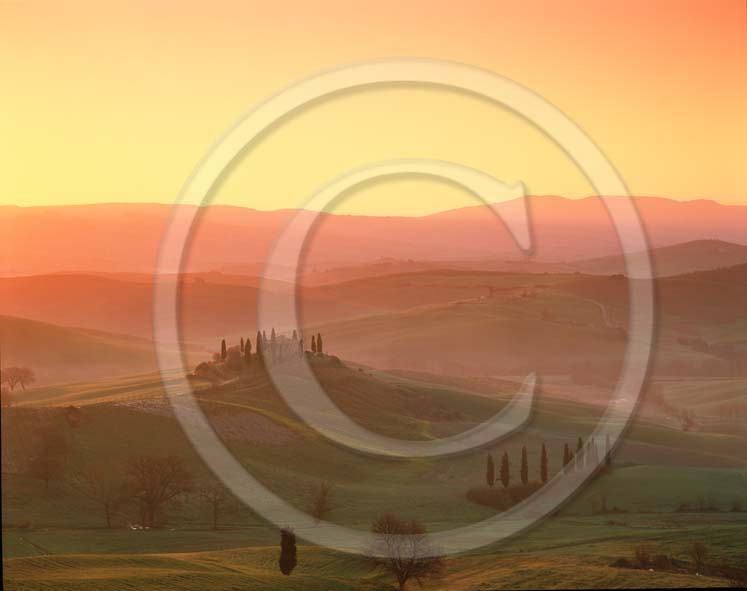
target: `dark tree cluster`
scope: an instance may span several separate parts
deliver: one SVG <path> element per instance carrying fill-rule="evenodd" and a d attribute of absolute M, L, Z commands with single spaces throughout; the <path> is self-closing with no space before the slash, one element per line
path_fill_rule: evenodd
<path fill-rule="evenodd" d="M 213 354 L 213 363 L 203 362 L 195 368 L 194 376 L 218 381 L 222 379 L 222 368 L 227 368 L 237 373 L 244 368 L 250 368 L 254 362 L 262 369 L 269 363 L 276 364 L 296 359 L 303 358 L 306 353 L 304 339 L 294 328 L 291 337 L 280 334 L 272 327 L 269 335 L 263 330 L 258 330 L 256 334 L 254 349 L 250 338 L 241 337 L 238 345 L 229 346 L 225 339 L 221 339 L 220 352 Z M 317 332 L 311 338 L 311 354 L 318 356 L 324 356 L 324 342 L 321 334 Z"/>

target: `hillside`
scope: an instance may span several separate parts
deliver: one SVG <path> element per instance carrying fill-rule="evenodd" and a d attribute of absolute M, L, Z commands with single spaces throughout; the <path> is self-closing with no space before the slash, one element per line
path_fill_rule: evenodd
<path fill-rule="evenodd" d="M 157 367 L 152 341 L 133 337 L 91 330 L 63 327 L 47 323 L 9 316 L 0 316 L 0 339 L 3 367 L 18 365 L 33 368 L 39 383 L 87 380 L 99 377 L 120 376 L 154 371 Z"/>
<path fill-rule="evenodd" d="M 697 240 L 653 249 L 649 254 L 655 276 L 660 277 L 671 276 L 738 265 L 747 263 L 747 246 L 716 240 Z M 602 275 L 626 274 L 625 261 L 623 257 L 619 255 L 572 262 L 570 266 L 583 273 Z M 634 262 L 640 258 L 647 255 L 635 254 L 631 256 Z"/>
<path fill-rule="evenodd" d="M 321 588 L 358 589 L 362 571 L 358 559 L 300 545 L 298 571 L 289 579 L 279 577 L 275 568 L 277 529 L 244 507 L 229 515 L 218 530 L 209 530 L 209 513 L 195 494 L 168 512 L 168 528 L 147 532 L 130 530 L 135 508 L 119 507 L 112 530 L 101 528 L 102 516 L 95 506 L 58 480 L 52 483 L 51 494 L 45 494 L 43 484 L 27 475 L 27 462 L 39 429 L 56 425 L 68 435 L 71 467 L 102 459 L 115 476 L 128 457 L 157 450 L 181 456 L 200 486 L 214 479 L 185 437 L 166 400 L 156 375 L 30 391 L 27 405 L 2 411 L 5 576 L 18 588 L 49 583 L 51 560 L 57 569 L 55 588 L 89 589 L 105 584 L 115 590 L 138 571 L 138 589 L 178 586 L 186 569 L 201 585 L 219 589 L 254 584 L 261 588 L 312 588 L 309 577 L 321 577 Z M 728 562 L 738 559 L 744 520 L 742 513 L 678 514 L 678 505 L 708 497 L 726 511 L 742 493 L 745 473 L 744 433 L 683 432 L 679 425 L 639 417 L 615 456 L 614 467 L 600 476 L 557 515 L 511 543 L 485 548 L 468 557 L 453 558 L 441 588 L 471 589 L 478 570 L 496 584 L 517 585 L 517 573 L 507 565 L 543 559 L 543 569 L 556 574 L 554 580 L 592 585 L 638 583 L 645 572 L 610 568 L 616 558 L 631 556 L 634 546 L 647 541 L 685 558 L 687 545 L 708 531 L 713 556 Z M 599 419 L 601 407 L 541 395 L 530 427 L 504 441 L 460 456 L 407 461 L 365 456 L 331 443 L 304 426 L 284 404 L 261 371 L 254 367 L 234 386 L 199 392 L 200 405 L 220 438 L 250 472 L 297 507 L 306 509 L 321 479 L 334 484 L 332 522 L 363 528 L 384 510 L 422 520 L 431 531 L 467 524 L 494 514 L 492 510 L 466 500 L 466 489 L 483 485 L 485 453 L 507 454 L 517 462 L 523 445 L 528 448 L 530 479 L 538 478 L 540 445 L 548 446 L 551 477 L 558 473 L 563 445 L 587 436 Z M 423 375 L 405 377 L 363 368 L 314 364 L 320 381 L 344 412 L 367 427 L 397 437 L 433 437 L 464 430 L 495 411 L 515 389 L 515 383 L 495 382 L 492 390 L 484 382 L 475 393 L 473 380 Z M 611 516 L 591 514 L 601 494 L 630 513 Z M 657 582 L 687 585 L 711 580 L 659 572 Z M 71 403 L 81 407 L 81 423 L 72 429 L 64 419 L 64 408 Z M 369 573 L 364 578 L 374 590 L 383 580 Z M 544 573 L 532 568 L 534 583 Z"/>
<path fill-rule="evenodd" d="M 70 273 L 22 277 L 0 278 L 0 310 L 7 315 L 23 317 L 56 324 L 122 333 L 145 338 L 153 337 L 152 311 L 154 286 L 152 277 L 140 275 L 109 275 Z M 256 330 L 257 299 L 258 295 L 258 278 L 210 273 L 196 275 L 187 275 L 182 284 L 179 312 L 184 340 L 191 341 L 231 334 L 248 334 Z M 354 301 L 340 299 L 331 291 L 317 297 L 311 292 L 306 299 L 306 313 L 311 321 L 319 321 L 334 317 L 349 317 L 369 313 L 371 309 Z M 288 290 L 287 284 L 269 280 L 265 288 L 271 290 Z M 270 297 L 267 309 L 272 313 L 274 304 Z"/>

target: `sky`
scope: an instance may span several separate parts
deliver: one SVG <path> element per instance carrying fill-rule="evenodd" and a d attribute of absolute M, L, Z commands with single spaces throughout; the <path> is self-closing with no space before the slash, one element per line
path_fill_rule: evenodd
<path fill-rule="evenodd" d="M 174 202 L 193 169 L 218 138 L 254 105 L 296 81 L 348 63 L 391 57 L 415 57 L 450 60 L 488 69 L 519 82 L 558 107 L 584 130 L 610 159 L 633 194 L 686 200 L 711 199 L 728 204 L 747 203 L 747 6 L 746 0 L 593 2 L 449 2 L 221 2 L 48 2 L 0 0 L 1 149 L 0 205 L 54 205 L 106 202 Z M 594 191 L 570 158 L 541 132 L 506 109 L 471 96 L 433 87 L 385 85 L 330 98 L 306 109 L 281 124 L 245 154 L 212 197 L 212 201 L 268 210 L 301 206 L 315 190 L 349 170 L 374 162 L 399 158 L 432 158 L 456 162 L 485 172 L 507 183 L 522 181 L 530 194 L 580 198 Z M 474 203 L 469 195 L 454 186 L 420 178 L 400 178 L 363 187 L 338 204 L 338 212 L 417 216 Z"/>

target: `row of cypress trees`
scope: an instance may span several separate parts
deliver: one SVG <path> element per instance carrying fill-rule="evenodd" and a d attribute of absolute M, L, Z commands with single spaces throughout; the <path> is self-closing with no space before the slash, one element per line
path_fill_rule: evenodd
<path fill-rule="evenodd" d="M 265 365 L 265 353 L 269 350 L 273 362 L 282 360 L 283 354 L 283 347 L 277 345 L 277 338 L 274 326 L 271 330 L 270 338 L 268 339 L 265 331 L 257 331 L 255 340 L 257 360 L 261 367 Z M 250 338 L 240 338 L 240 351 L 247 365 L 251 364 L 252 358 L 252 343 Z M 311 349 L 312 353 L 323 354 L 323 340 L 321 334 L 317 333 L 311 337 Z M 291 340 L 295 347 L 298 356 L 302 357 L 304 353 L 304 341 L 303 337 L 299 338 L 297 331 L 294 328 Z M 228 350 L 226 340 L 222 338 L 221 345 L 220 359 L 225 362 L 228 356 Z"/>
<path fill-rule="evenodd" d="M 585 445 L 583 439 L 578 437 L 575 453 L 571 451 L 569 446 L 566 442 L 563 449 L 562 470 L 570 469 L 574 471 L 586 465 L 587 461 L 594 465 L 599 462 L 599 452 L 595 439 L 589 439 Z M 508 488 L 510 481 L 510 462 L 508 452 L 504 452 L 502 456 L 498 476 L 504 488 Z M 542 443 L 540 455 L 540 480 L 542 484 L 547 483 L 549 471 L 549 464 L 546 444 Z M 519 472 L 521 483 L 526 486 L 529 482 L 529 472 L 527 446 L 522 447 Z M 488 453 L 486 471 L 486 481 L 489 487 L 495 486 L 496 478 L 496 467 L 492 455 Z M 609 436 L 605 438 L 604 463 L 607 467 L 611 466 L 612 458 Z"/>

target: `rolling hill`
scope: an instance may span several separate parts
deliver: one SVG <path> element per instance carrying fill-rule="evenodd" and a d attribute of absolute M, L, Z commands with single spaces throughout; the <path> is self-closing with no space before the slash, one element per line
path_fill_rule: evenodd
<path fill-rule="evenodd" d="M 85 329 L 64 327 L 17 317 L 0 316 L 0 339 L 3 367 L 22 366 L 32 367 L 39 383 L 87 380 L 99 377 L 119 376 L 150 372 L 157 368 L 152 341 L 129 336 Z"/>
<path fill-rule="evenodd" d="M 716 240 L 697 240 L 653 249 L 649 254 L 655 276 L 660 277 L 672 276 L 733 266 L 747 263 L 747 246 Z M 573 269 L 583 273 L 604 275 L 625 274 L 625 260 L 619 255 L 579 261 L 570 264 Z M 632 254 L 634 260 L 644 255 Z"/>

